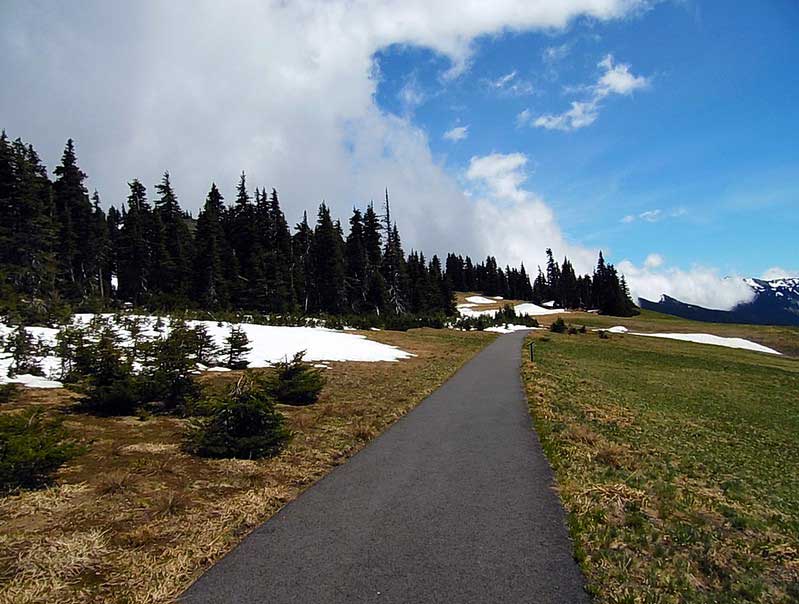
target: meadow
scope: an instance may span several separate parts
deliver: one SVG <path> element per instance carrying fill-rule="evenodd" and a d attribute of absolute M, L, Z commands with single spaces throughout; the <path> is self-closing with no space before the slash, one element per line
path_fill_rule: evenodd
<path fill-rule="evenodd" d="M 576 554 L 597 603 L 786 603 L 799 601 L 799 358 L 622 334 L 608 334 L 607 339 L 590 330 L 572 335 L 537 331 L 530 336 L 536 344 L 536 362 L 523 361 L 522 371 L 533 421 L 556 476 L 557 488 L 566 509 Z M 565 315 L 565 320 L 595 328 L 622 325 L 644 332 L 700 332 L 749 338 L 791 354 L 799 354 L 799 330 L 790 328 L 704 324 L 646 312 L 636 318 L 622 319 L 585 314 Z"/>

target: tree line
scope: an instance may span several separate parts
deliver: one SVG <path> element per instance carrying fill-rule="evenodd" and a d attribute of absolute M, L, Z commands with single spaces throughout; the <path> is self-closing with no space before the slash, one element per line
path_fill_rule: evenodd
<path fill-rule="evenodd" d="M 0 140 L 0 300 L 5 307 L 66 305 L 74 309 L 98 310 L 123 303 L 160 309 L 243 310 L 277 314 L 378 315 L 455 315 L 454 290 L 479 291 L 489 295 L 542 302 L 551 299 L 568 308 L 594 307 L 611 314 L 628 314 L 634 308 L 623 280 L 601 257 L 594 276 L 576 277 L 567 259 L 561 267 L 553 260 L 532 284 L 524 266 L 500 268 L 492 256 L 481 263 L 450 253 L 443 266 L 437 255 L 428 260 L 421 251 L 404 252 L 396 222 L 392 221 L 388 193 L 381 214 L 371 202 L 364 210 L 353 208 L 347 233 L 324 202 L 319 206 L 313 226 L 306 213 L 291 232 L 275 189 L 255 188 L 251 194 L 243 172 L 230 205 L 213 183 L 196 219 L 182 209 L 167 172 L 150 195 L 140 180 L 131 181 L 125 206 L 103 210 L 97 191 L 90 196 L 85 185 L 86 174 L 79 168 L 73 141 L 68 140 L 52 181 L 33 146 L 18 139 L 11 141 L 3 131 Z"/>

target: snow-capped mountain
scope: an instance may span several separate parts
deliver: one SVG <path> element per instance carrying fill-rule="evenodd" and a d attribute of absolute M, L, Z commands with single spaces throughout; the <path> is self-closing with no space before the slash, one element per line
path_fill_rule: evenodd
<path fill-rule="evenodd" d="M 694 320 L 716 322 L 785 325 L 799 325 L 799 278 L 786 278 L 769 281 L 751 278 L 743 281 L 754 290 L 755 296 L 750 302 L 740 304 L 728 311 L 715 310 L 685 303 L 664 294 L 659 301 L 655 302 L 641 298 L 639 302 L 641 307 Z"/>

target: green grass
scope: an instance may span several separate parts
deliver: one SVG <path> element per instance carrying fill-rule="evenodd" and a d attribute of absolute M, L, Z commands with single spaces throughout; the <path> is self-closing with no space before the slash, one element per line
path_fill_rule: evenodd
<path fill-rule="evenodd" d="M 615 335 L 605 341 L 592 332 L 582 335 L 536 333 L 536 363 L 522 366 L 532 415 L 546 452 L 554 468 L 575 544 L 575 552 L 597 602 L 708 603 L 756 602 L 783 603 L 799 601 L 799 360 L 700 344 Z M 666 320 L 644 316 L 635 320 L 642 331 L 657 331 Z M 704 325 L 677 320 L 674 331 L 710 331 Z M 788 330 L 784 340 L 799 350 Z M 624 322 L 600 317 L 596 321 Z"/>
<path fill-rule="evenodd" d="M 799 357 L 799 327 L 785 326 L 750 325 L 726 323 L 711 323 L 699 322 L 652 311 L 642 310 L 639 316 L 624 318 L 585 313 L 567 313 L 563 315 L 567 322 L 577 325 L 585 325 L 590 328 L 607 328 L 617 325 L 623 325 L 632 331 L 647 332 L 682 332 L 709 333 L 724 337 L 742 337 L 775 349 L 787 355 Z"/>

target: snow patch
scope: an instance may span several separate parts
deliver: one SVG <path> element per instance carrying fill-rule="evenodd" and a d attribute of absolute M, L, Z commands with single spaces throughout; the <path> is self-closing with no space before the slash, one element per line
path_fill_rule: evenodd
<path fill-rule="evenodd" d="M 238 323 L 248 338 L 251 349 L 246 358 L 249 368 L 266 367 L 305 350 L 305 360 L 310 362 L 329 361 L 394 362 L 416 356 L 397 347 L 370 340 L 363 335 L 318 327 L 291 327 Z M 46 378 L 22 375 L 11 378 L 8 373 L 12 360 L 10 355 L 0 353 L 0 383 L 20 383 L 30 387 L 45 388 L 62 387 L 61 383 L 55 379 L 61 373 L 61 358 L 53 356 L 47 356 L 39 360 Z M 170 319 L 166 317 L 160 319 L 162 325 L 158 327 L 159 317 L 146 315 L 127 315 L 126 319 L 137 318 L 141 320 L 141 334 L 146 337 L 165 337 L 169 332 Z M 221 348 L 233 325 L 227 322 L 201 321 L 186 321 L 189 326 L 204 326 L 213 338 L 216 345 Z M 26 331 L 51 348 L 55 345 L 58 328 L 26 327 Z M 132 346 L 130 334 L 122 324 L 114 323 L 115 315 L 107 313 L 100 316 L 110 321 L 120 336 L 122 346 Z M 79 326 L 87 326 L 96 315 L 85 313 L 74 315 L 72 323 Z M 13 327 L 0 322 L 0 336 L 4 337 L 13 331 Z M 224 372 L 230 370 L 224 367 L 209 367 L 208 371 Z"/>
<path fill-rule="evenodd" d="M 44 377 L 27 374 L 20 374 L 13 378 L 5 377 L 0 374 L 0 383 L 15 383 L 20 384 L 26 387 L 35 388 L 61 388 L 63 385 L 60 381 L 48 379 Z"/>
<path fill-rule="evenodd" d="M 533 330 L 542 328 L 531 327 L 522 325 L 507 324 L 502 326 L 496 326 L 487 328 L 483 331 L 498 333 L 503 334 L 511 333 L 516 331 Z"/>
<path fill-rule="evenodd" d="M 532 303 L 523 303 L 515 306 L 514 309 L 517 314 L 526 314 L 532 316 L 537 316 L 559 314 L 563 312 L 562 310 L 555 310 L 542 307 Z"/>
<path fill-rule="evenodd" d="M 782 353 L 773 349 L 751 341 L 742 338 L 732 337 L 724 337 L 703 333 L 633 333 L 633 335 L 679 340 L 739 349 L 744 349 L 759 352 L 781 355 Z"/>
<path fill-rule="evenodd" d="M 480 296 L 470 296 L 466 298 L 466 301 L 475 304 L 494 304 L 495 300 L 488 298 Z"/>

